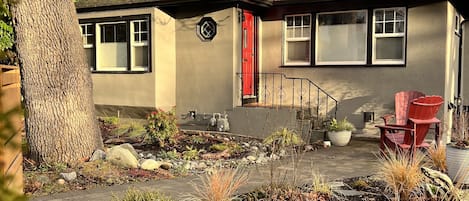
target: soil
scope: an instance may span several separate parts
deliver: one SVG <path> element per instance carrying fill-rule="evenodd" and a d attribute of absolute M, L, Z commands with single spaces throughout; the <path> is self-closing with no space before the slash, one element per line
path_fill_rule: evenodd
<path fill-rule="evenodd" d="M 115 166 L 109 162 L 101 160 L 90 162 L 85 162 L 72 166 L 65 164 L 45 164 L 39 165 L 25 154 L 24 159 L 24 190 L 27 196 L 38 196 L 62 192 L 72 190 L 81 190 L 93 188 L 100 186 L 108 186 L 128 183 L 170 178 L 190 175 L 192 172 L 185 172 L 178 169 L 159 169 L 152 171 L 140 169 L 128 169 Z M 116 134 L 117 127 L 110 125 L 101 126 L 104 144 L 106 148 L 124 143 L 128 143 L 132 144 L 136 151 L 142 155 L 148 156 L 150 154 L 156 157 L 175 157 L 181 160 L 184 156 L 183 153 L 189 149 L 196 150 L 196 155 L 189 160 L 203 159 L 208 160 L 217 160 L 222 159 L 232 160 L 244 158 L 249 150 L 243 149 L 240 144 L 244 142 L 262 142 L 258 139 L 240 136 L 215 135 L 202 132 L 180 132 L 176 135 L 174 143 L 170 143 L 163 147 L 146 142 L 141 135 L 134 135 L 135 128 L 122 129 Z M 77 177 L 74 181 L 64 181 L 59 173 L 68 173 L 76 171 Z M 220 145 L 224 145 L 220 148 L 228 148 L 230 152 L 214 149 L 214 145 Z"/>

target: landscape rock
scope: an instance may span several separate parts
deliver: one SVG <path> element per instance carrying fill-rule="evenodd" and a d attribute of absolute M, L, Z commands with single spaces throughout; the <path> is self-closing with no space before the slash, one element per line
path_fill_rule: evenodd
<path fill-rule="evenodd" d="M 98 149 L 94 151 L 89 161 L 104 160 L 106 157 L 106 153 L 102 150 Z"/>
<path fill-rule="evenodd" d="M 146 159 L 142 160 L 142 161 L 140 165 L 140 168 L 146 170 L 152 170 L 159 169 L 162 163 L 161 161 L 156 161 L 152 159 Z"/>
<path fill-rule="evenodd" d="M 115 146 L 110 149 L 107 154 L 107 160 L 116 165 L 127 168 L 137 168 L 138 166 L 138 161 L 136 156 L 130 151 L 125 147 L 119 146 Z"/>
<path fill-rule="evenodd" d="M 125 144 L 117 145 L 120 147 L 128 150 L 136 157 L 134 158 L 139 158 L 139 156 L 137 152 L 132 145 L 128 143 L 123 143 Z"/>
<path fill-rule="evenodd" d="M 161 161 L 160 169 L 161 168 L 167 170 L 171 169 L 173 165 L 171 164 L 173 163 Z"/>
<path fill-rule="evenodd" d="M 57 183 L 61 185 L 64 185 L 65 184 L 65 180 L 61 178 L 57 180 Z"/>
<path fill-rule="evenodd" d="M 60 175 L 64 180 L 68 181 L 72 181 L 76 179 L 77 178 L 77 174 L 74 170 L 73 172 L 67 173 L 60 173 Z"/>
<path fill-rule="evenodd" d="M 247 160 L 252 161 L 256 161 L 257 158 L 255 156 L 251 155 L 250 155 L 246 157 Z"/>

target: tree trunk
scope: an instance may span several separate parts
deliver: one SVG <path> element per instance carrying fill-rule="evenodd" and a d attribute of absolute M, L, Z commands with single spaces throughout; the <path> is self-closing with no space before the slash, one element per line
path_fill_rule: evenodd
<path fill-rule="evenodd" d="M 26 126 L 26 135 L 30 150 L 31 158 L 39 162 L 61 162 L 72 163 L 90 156 L 95 149 L 104 147 L 102 141 L 96 117 L 92 95 L 92 83 L 90 70 L 86 62 L 76 11 L 72 0 L 19 0 L 12 5 L 12 12 L 16 37 L 16 45 L 20 62 L 23 95 L 24 99 Z"/>

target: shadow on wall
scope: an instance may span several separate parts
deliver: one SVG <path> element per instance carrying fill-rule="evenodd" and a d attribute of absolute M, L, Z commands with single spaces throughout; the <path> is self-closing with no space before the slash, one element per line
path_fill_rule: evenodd
<path fill-rule="evenodd" d="M 364 128 L 365 125 L 363 119 L 363 113 L 361 112 L 357 113 L 357 110 L 372 99 L 372 97 L 370 96 L 363 96 L 359 97 L 356 97 L 339 101 L 339 103 L 337 113 L 337 117 L 338 119 L 342 119 L 346 116 L 348 120 L 353 123 L 356 128 L 359 129 Z M 332 108 L 329 113 L 330 117 L 334 115 L 335 108 Z"/>

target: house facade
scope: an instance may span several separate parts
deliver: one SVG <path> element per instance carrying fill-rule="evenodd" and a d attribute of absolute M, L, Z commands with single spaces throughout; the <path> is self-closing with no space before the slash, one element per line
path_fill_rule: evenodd
<path fill-rule="evenodd" d="M 393 111 L 394 93 L 404 90 L 417 90 L 428 94 L 444 96 L 446 105 L 455 104 L 455 97 L 469 96 L 469 87 L 462 89 L 464 78 L 469 76 L 467 71 L 462 71 L 465 61 L 469 58 L 466 46 L 460 52 L 460 40 L 467 41 L 467 23 L 461 23 L 469 11 L 462 7 L 462 1 L 383 1 L 345 0 L 321 1 L 310 0 L 278 1 L 265 0 L 211 1 L 181 0 L 86 1 L 76 2 L 85 49 L 93 76 L 94 100 L 101 114 L 114 115 L 118 113 L 140 115 L 153 108 L 175 109 L 181 123 L 198 123 L 204 126 L 213 113 L 227 113 L 232 132 L 264 136 L 273 129 L 291 124 L 297 125 L 298 114 L 308 111 L 310 117 L 333 116 L 340 118 L 347 117 L 359 128 L 367 127 L 365 114 L 374 114 L 376 121 L 378 116 Z M 441 108 L 440 118 L 450 119 L 453 108 L 445 106 Z M 463 99 L 463 105 L 469 105 L 469 100 Z"/>

